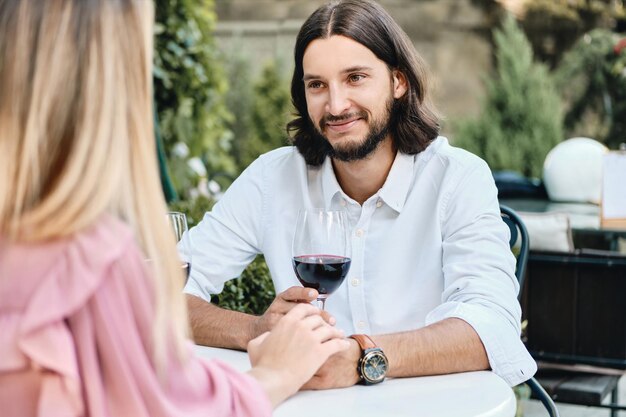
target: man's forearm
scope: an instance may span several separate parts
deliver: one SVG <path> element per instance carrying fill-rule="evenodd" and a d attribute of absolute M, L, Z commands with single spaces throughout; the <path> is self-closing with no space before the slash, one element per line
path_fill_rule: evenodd
<path fill-rule="evenodd" d="M 234 311 L 223 309 L 198 297 L 186 294 L 189 315 L 189 319 L 195 343 L 201 345 L 246 350 L 247 344 L 253 337 L 251 330 L 255 317 L 250 315 Z"/>
<path fill-rule="evenodd" d="M 450 318 L 417 330 L 393 334 L 372 336 L 375 341 L 387 355 L 390 362 L 388 376 L 395 377 L 401 377 L 445 374 L 459 372 L 489 369 L 489 363 L 485 349 L 477 333 L 467 322 L 456 318 Z"/>

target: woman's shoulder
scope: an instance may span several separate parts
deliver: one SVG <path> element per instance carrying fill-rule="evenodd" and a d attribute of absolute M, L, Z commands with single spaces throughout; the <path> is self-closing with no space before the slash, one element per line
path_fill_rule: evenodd
<path fill-rule="evenodd" d="M 1 281 L 0 293 L 22 294 L 26 299 L 45 283 L 55 283 L 60 286 L 67 285 L 76 281 L 89 281 L 89 277 L 94 277 L 124 255 L 133 252 L 131 248 L 135 245 L 133 233 L 130 228 L 120 220 L 110 215 L 103 215 L 97 222 L 72 235 L 40 242 L 14 242 L 0 241 L 0 275 L 6 278 Z M 14 300 L 18 305 L 25 300 L 17 300 L 17 296 Z"/>
<path fill-rule="evenodd" d="M 121 220 L 109 214 L 105 214 L 98 219 L 94 224 L 78 233 L 74 237 L 68 244 L 68 250 L 77 255 L 82 255 L 83 260 L 94 266 L 109 264 L 126 254 L 130 248 L 135 246 L 134 234 L 129 226 Z"/>
<path fill-rule="evenodd" d="M 9 306 L 19 311 L 34 310 L 35 322 L 48 321 L 59 317 L 76 308 L 92 296 L 111 273 L 116 270 L 115 265 L 128 262 L 139 263 L 136 259 L 141 259 L 141 252 L 136 243 L 131 228 L 111 215 L 104 215 L 93 224 L 72 235 L 43 242 L 8 244 L 0 255 L 0 275 L 4 278 L 0 285 L 0 294 L 5 295 L 11 294 Z M 36 312 L 42 309 L 46 310 L 48 314 L 40 315 Z"/>

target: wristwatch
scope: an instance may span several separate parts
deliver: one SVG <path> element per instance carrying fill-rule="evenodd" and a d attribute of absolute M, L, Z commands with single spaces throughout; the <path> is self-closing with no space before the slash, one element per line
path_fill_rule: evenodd
<path fill-rule="evenodd" d="M 357 369 L 360 378 L 360 382 L 366 385 L 371 385 L 379 383 L 384 380 L 388 370 L 388 360 L 381 348 L 377 346 L 369 336 L 362 334 L 357 334 L 349 336 L 350 337 L 357 341 L 362 351 L 361 356 L 358 362 Z"/>

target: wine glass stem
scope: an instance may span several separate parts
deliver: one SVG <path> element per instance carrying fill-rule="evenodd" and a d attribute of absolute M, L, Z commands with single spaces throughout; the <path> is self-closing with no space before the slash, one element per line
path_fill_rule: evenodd
<path fill-rule="evenodd" d="M 318 309 L 319 308 L 321 310 L 325 310 L 325 302 L 326 298 L 317 298 Z"/>

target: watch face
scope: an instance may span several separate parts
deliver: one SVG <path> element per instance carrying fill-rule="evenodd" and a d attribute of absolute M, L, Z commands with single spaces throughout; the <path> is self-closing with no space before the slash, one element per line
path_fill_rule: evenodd
<path fill-rule="evenodd" d="M 385 377 L 387 370 L 388 364 L 387 359 L 381 351 L 374 351 L 367 353 L 363 359 L 362 368 L 362 374 L 365 379 L 369 382 L 374 383 L 382 381 Z"/>

